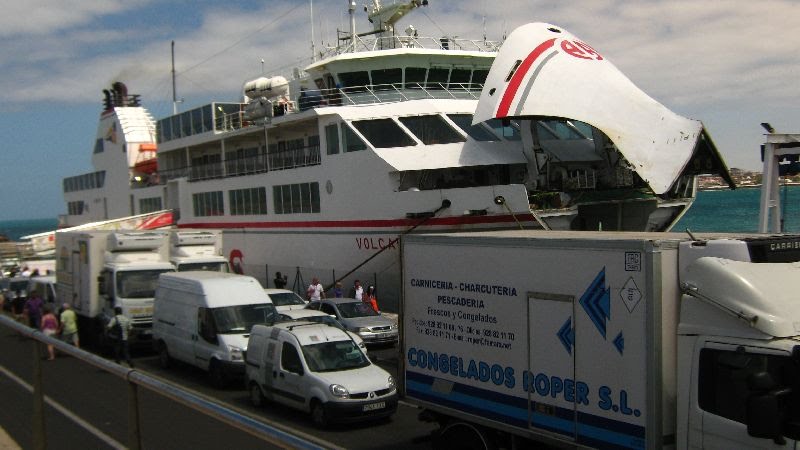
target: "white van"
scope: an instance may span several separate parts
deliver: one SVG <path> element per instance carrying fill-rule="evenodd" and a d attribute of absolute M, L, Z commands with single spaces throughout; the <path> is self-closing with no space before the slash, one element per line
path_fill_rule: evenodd
<path fill-rule="evenodd" d="M 272 324 L 276 318 L 276 309 L 257 280 L 253 277 L 228 273 L 204 271 L 191 271 L 161 274 L 155 293 L 153 320 L 153 340 L 162 367 L 168 367 L 173 359 L 187 363 L 208 371 L 213 384 L 219 387 L 225 385 L 233 376 L 245 374 L 243 356 L 251 328 L 256 324 Z"/>
<path fill-rule="evenodd" d="M 254 325 L 246 354 L 246 381 L 253 404 L 260 407 L 266 399 L 311 413 L 311 417 L 315 424 L 322 427 L 333 421 L 354 421 L 389 417 L 397 410 L 398 396 L 394 379 L 390 374 L 370 361 L 366 355 L 346 332 L 334 326 L 309 322 L 285 322 L 269 326 Z"/>

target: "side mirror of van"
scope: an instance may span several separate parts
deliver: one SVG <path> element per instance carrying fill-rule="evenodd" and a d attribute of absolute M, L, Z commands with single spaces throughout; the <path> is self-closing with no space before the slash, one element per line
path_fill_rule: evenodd
<path fill-rule="evenodd" d="M 97 277 L 98 287 L 98 291 L 99 295 L 106 295 L 107 293 L 105 287 L 105 278 L 102 274 Z"/>
<path fill-rule="evenodd" d="M 748 388 L 752 393 L 748 396 L 746 404 L 746 422 L 748 434 L 754 437 L 772 439 L 777 445 L 785 445 L 786 441 L 783 436 L 783 428 L 785 420 L 785 405 L 782 405 L 780 397 L 791 392 L 790 389 L 776 389 L 777 385 L 771 375 L 765 371 L 749 375 L 747 382 Z"/>

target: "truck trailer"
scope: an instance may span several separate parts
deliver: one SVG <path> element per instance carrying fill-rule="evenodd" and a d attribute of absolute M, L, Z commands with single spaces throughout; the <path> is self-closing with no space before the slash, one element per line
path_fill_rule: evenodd
<path fill-rule="evenodd" d="M 702 448 L 707 449 L 796 448 L 800 433 L 800 262 L 800 236 L 717 235 L 695 236 L 662 233 L 608 232 L 534 232 L 528 231 L 406 235 L 401 240 L 402 277 L 400 383 L 404 400 L 421 407 L 420 419 L 440 423 L 434 442 L 438 448 L 531 448 L 538 443 L 571 448 Z"/>
<path fill-rule="evenodd" d="M 133 332 L 130 338 L 132 342 L 149 341 L 151 337 L 154 293 L 159 274 L 176 271 L 169 259 L 168 233 L 164 231 L 130 231 L 97 230 L 93 231 L 56 232 L 57 270 L 56 276 L 58 299 L 71 303 L 79 318 L 79 331 L 81 340 L 104 343 L 105 326 L 114 314 L 114 307 L 121 306 L 123 314 L 133 321 Z"/>

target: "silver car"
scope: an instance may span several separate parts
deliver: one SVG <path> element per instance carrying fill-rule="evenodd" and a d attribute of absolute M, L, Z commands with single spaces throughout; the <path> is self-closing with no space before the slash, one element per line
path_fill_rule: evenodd
<path fill-rule="evenodd" d="M 334 316 L 350 331 L 354 332 L 360 336 L 366 344 L 390 343 L 394 345 L 398 340 L 398 327 L 396 322 L 383 316 L 377 312 L 368 304 L 352 298 L 330 298 L 319 301 L 309 302 L 307 308 L 321 311 Z"/>

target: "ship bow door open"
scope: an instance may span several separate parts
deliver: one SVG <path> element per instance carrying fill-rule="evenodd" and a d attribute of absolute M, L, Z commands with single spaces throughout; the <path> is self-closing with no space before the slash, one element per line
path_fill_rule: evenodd
<path fill-rule="evenodd" d="M 559 435 L 561 439 L 576 439 L 576 404 L 578 392 L 575 383 L 575 345 L 574 296 L 535 292 L 528 294 L 528 340 L 529 348 L 527 369 L 523 378 L 528 395 L 529 415 L 529 427 Z"/>

